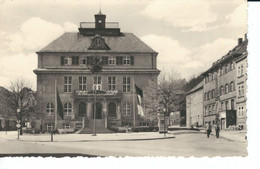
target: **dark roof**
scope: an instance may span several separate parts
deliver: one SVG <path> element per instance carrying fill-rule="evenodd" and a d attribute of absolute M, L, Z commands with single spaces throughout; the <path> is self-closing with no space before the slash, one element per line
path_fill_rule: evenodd
<path fill-rule="evenodd" d="M 198 90 L 203 88 L 204 83 L 203 79 L 201 82 L 194 87 L 189 91 L 186 93 L 188 95 Z"/>
<path fill-rule="evenodd" d="M 215 62 L 213 64 L 208 70 L 201 74 L 204 75 L 205 75 L 210 72 L 216 69 L 220 66 L 231 60 L 232 58 L 236 58 L 247 52 L 248 39 L 247 41 L 247 39 L 245 40 L 240 44 L 236 46 L 225 55 L 221 58 L 219 59 Z"/>
<path fill-rule="evenodd" d="M 105 39 L 106 44 L 109 46 L 110 50 L 95 51 L 91 50 L 88 49 L 90 45 L 92 37 L 93 38 L 95 37 L 91 36 L 83 36 L 81 35 L 77 32 L 66 32 L 41 50 L 38 52 L 91 52 L 99 52 L 114 53 L 114 52 L 118 53 L 122 52 L 123 53 L 133 52 L 134 53 L 158 53 L 152 49 L 133 34 L 131 33 L 123 33 L 123 36 L 103 36 L 101 37 Z"/>

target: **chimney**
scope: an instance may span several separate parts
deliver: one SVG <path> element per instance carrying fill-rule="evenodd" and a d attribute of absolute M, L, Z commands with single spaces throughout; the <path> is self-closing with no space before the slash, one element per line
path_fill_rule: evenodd
<path fill-rule="evenodd" d="M 239 45 L 243 42 L 243 38 L 238 38 L 238 45 Z"/>
<path fill-rule="evenodd" d="M 247 32 L 244 36 L 244 41 L 248 40 L 247 39 Z"/>

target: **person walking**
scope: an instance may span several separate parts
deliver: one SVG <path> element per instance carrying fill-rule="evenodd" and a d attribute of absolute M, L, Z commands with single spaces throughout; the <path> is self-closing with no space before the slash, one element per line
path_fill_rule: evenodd
<path fill-rule="evenodd" d="M 216 138 L 219 138 L 220 127 L 218 122 L 215 127 L 216 134 Z"/>
<path fill-rule="evenodd" d="M 210 120 L 207 124 L 206 122 L 206 127 L 207 137 L 208 139 L 211 132 L 211 123 Z"/>

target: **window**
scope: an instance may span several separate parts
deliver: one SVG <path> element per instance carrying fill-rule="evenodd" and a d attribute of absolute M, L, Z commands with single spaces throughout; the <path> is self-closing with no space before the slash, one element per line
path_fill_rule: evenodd
<path fill-rule="evenodd" d="M 232 99 L 231 102 L 231 110 L 234 110 L 234 99 Z"/>
<path fill-rule="evenodd" d="M 126 65 L 130 65 L 130 57 L 128 56 L 124 56 L 123 59 L 123 64 Z"/>
<path fill-rule="evenodd" d="M 216 111 L 215 110 L 215 105 L 212 105 L 212 112 Z"/>
<path fill-rule="evenodd" d="M 205 117 L 207 114 L 207 107 L 205 107 Z"/>
<path fill-rule="evenodd" d="M 232 81 L 230 84 L 230 92 L 234 91 L 234 83 Z"/>
<path fill-rule="evenodd" d="M 231 70 L 235 69 L 234 68 L 234 63 L 232 61 L 231 66 Z"/>
<path fill-rule="evenodd" d="M 48 114 L 49 115 L 53 115 L 54 113 L 53 114 L 54 110 L 54 104 L 50 102 L 48 104 L 47 102 L 46 111 Z"/>
<path fill-rule="evenodd" d="M 209 106 L 209 114 L 211 114 L 211 106 Z"/>
<path fill-rule="evenodd" d="M 68 102 L 64 104 L 64 115 L 70 115 L 72 111 L 72 107 L 71 103 L 68 103 Z"/>
<path fill-rule="evenodd" d="M 123 92 L 130 92 L 130 77 L 123 77 Z"/>
<path fill-rule="evenodd" d="M 244 88 L 243 84 L 240 84 L 238 87 L 238 96 L 240 97 L 244 96 Z"/>
<path fill-rule="evenodd" d="M 226 73 L 229 72 L 229 64 L 227 64 L 226 67 Z"/>
<path fill-rule="evenodd" d="M 221 102 L 221 110 L 224 110 L 224 104 L 225 103 Z"/>
<path fill-rule="evenodd" d="M 108 77 L 108 84 L 109 90 L 113 90 L 112 91 L 116 90 L 116 77 L 114 76 L 110 77 Z"/>
<path fill-rule="evenodd" d="M 73 57 L 69 56 L 64 57 L 66 56 L 61 56 L 61 65 L 79 65 L 79 57 L 77 56 L 71 56 Z"/>
<path fill-rule="evenodd" d="M 244 116 L 244 107 L 241 107 L 241 116 Z"/>
<path fill-rule="evenodd" d="M 123 116 L 130 116 L 131 115 L 130 112 L 130 104 L 127 102 L 123 104 Z"/>
<path fill-rule="evenodd" d="M 241 74 L 240 75 L 242 76 L 244 72 L 243 67 L 243 65 L 241 65 Z"/>
<path fill-rule="evenodd" d="M 64 92 L 71 92 L 72 81 L 72 77 L 70 76 L 64 76 Z"/>
<path fill-rule="evenodd" d="M 81 57 L 80 62 L 81 65 L 85 65 L 86 63 L 86 58 L 85 57 Z"/>
<path fill-rule="evenodd" d="M 228 93 L 229 91 L 229 85 L 227 83 L 225 86 L 225 93 Z"/>
<path fill-rule="evenodd" d="M 207 98 L 207 93 L 205 93 L 204 96 L 204 100 L 208 99 Z"/>
<path fill-rule="evenodd" d="M 64 123 L 63 125 L 63 129 L 70 129 L 70 124 Z"/>
<path fill-rule="evenodd" d="M 87 82 L 87 77 L 85 76 L 79 76 L 79 90 L 82 91 L 86 91 L 87 89 L 86 80 Z"/>
<path fill-rule="evenodd" d="M 225 110 L 228 110 L 229 109 L 228 102 L 229 101 L 225 101 Z"/>
<path fill-rule="evenodd" d="M 223 69 L 224 68 L 221 68 L 221 72 L 220 75 L 223 75 L 224 74 Z"/>
<path fill-rule="evenodd" d="M 212 93 L 211 95 L 213 99 L 215 96 L 215 90 L 213 88 Z"/>
<path fill-rule="evenodd" d="M 46 131 L 50 132 L 51 131 L 54 129 L 54 124 L 52 123 L 48 123 L 44 125 L 46 125 Z"/>
<path fill-rule="evenodd" d="M 115 65 L 116 63 L 116 58 L 114 56 L 110 56 L 112 57 L 109 57 L 108 64 L 111 65 Z"/>
<path fill-rule="evenodd" d="M 208 92 L 208 101 L 211 97 L 210 95 L 211 93 L 209 90 Z"/>
<path fill-rule="evenodd" d="M 224 89 L 222 85 L 220 88 L 220 95 L 224 94 Z"/>
<path fill-rule="evenodd" d="M 94 79 L 93 90 L 95 89 L 98 90 L 102 90 L 101 80 L 101 76 L 97 76 L 97 78 L 95 75 Z"/>
<path fill-rule="evenodd" d="M 238 75 L 239 77 L 241 73 L 240 68 L 239 66 L 238 68 Z"/>

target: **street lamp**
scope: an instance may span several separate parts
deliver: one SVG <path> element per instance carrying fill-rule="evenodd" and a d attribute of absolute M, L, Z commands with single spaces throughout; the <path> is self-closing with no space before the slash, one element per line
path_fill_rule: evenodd
<path fill-rule="evenodd" d="M 166 109 L 164 107 L 163 111 L 164 117 L 164 137 L 166 137 Z"/>
<path fill-rule="evenodd" d="M 93 128 L 93 135 L 91 136 L 96 136 L 96 123 L 95 125 L 96 121 L 96 90 L 98 82 L 98 73 L 103 69 L 102 64 L 102 62 L 99 57 L 95 56 L 94 61 L 90 61 L 92 62 L 87 64 L 87 65 L 90 70 L 93 73 L 91 74 L 95 74 L 94 85 L 94 117 L 93 121 L 94 119 Z"/>

